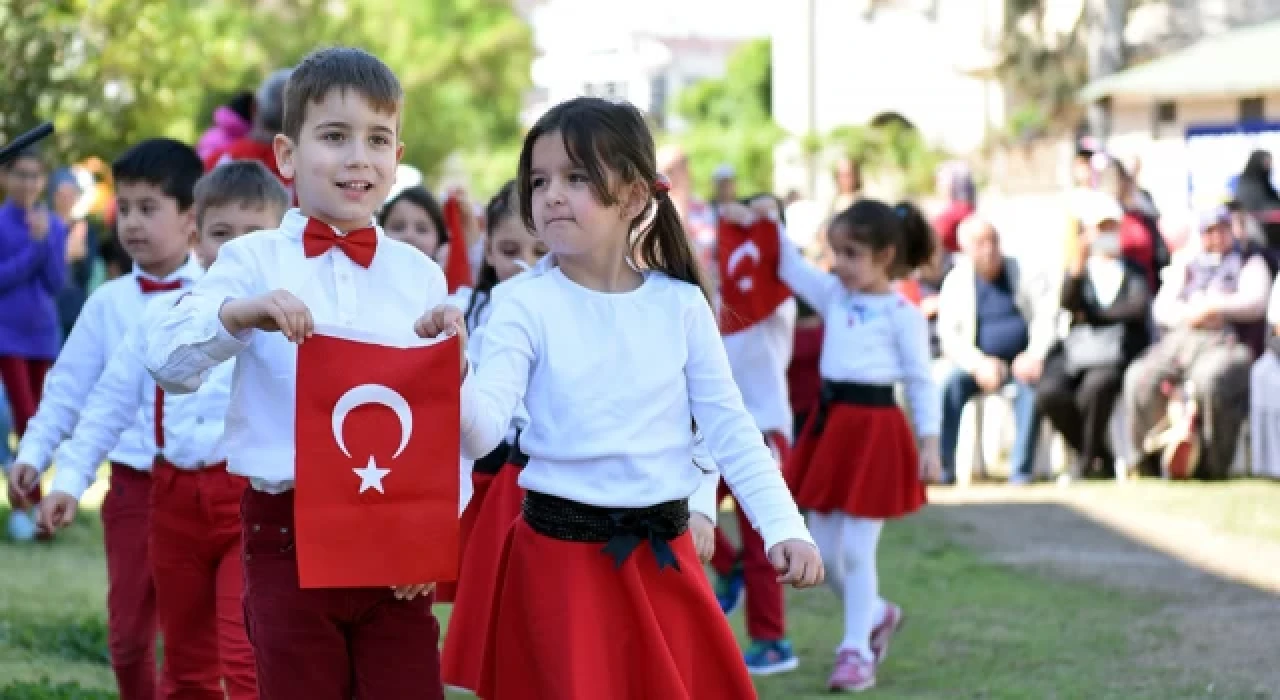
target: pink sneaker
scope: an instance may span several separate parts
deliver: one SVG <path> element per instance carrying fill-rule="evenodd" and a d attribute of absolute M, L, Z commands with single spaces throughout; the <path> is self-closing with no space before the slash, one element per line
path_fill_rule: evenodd
<path fill-rule="evenodd" d="M 900 606 L 890 603 L 886 603 L 884 616 L 872 631 L 870 645 L 876 665 L 882 664 L 887 656 L 890 642 L 893 636 L 905 624 L 905 614 Z"/>
<path fill-rule="evenodd" d="M 864 658 L 858 651 L 849 649 L 838 651 L 834 668 L 828 683 L 829 690 L 839 692 L 855 692 L 869 689 L 875 686 L 875 666 L 873 662 Z"/>

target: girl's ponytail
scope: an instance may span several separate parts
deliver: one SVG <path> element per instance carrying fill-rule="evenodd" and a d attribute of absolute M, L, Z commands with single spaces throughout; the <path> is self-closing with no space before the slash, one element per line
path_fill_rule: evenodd
<path fill-rule="evenodd" d="M 691 243 L 685 232 L 678 212 L 668 195 L 669 185 L 664 176 L 658 176 L 654 186 L 654 208 L 652 224 L 642 231 L 633 245 L 633 254 L 638 267 L 662 271 L 669 276 L 697 286 L 710 303 L 711 295 L 705 277 Z M 642 215 L 640 224 L 646 216 Z"/>

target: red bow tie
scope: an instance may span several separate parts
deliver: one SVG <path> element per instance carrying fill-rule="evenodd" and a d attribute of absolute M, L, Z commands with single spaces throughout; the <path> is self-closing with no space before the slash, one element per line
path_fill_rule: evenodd
<path fill-rule="evenodd" d="M 167 281 L 160 281 L 140 276 L 136 277 L 140 289 L 143 294 L 149 294 L 168 291 L 178 290 L 182 288 L 182 281 L 178 279 Z"/>
<path fill-rule="evenodd" d="M 324 253 L 336 245 L 348 258 L 357 264 L 367 268 L 373 260 L 377 244 L 376 229 L 372 227 L 358 229 L 341 236 L 337 234 L 331 226 L 315 218 L 309 218 L 304 232 L 303 239 L 304 254 L 308 257 L 315 257 Z"/>

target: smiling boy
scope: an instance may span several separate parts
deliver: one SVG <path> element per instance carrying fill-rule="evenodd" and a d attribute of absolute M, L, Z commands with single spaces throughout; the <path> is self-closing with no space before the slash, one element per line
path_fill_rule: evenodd
<path fill-rule="evenodd" d="M 251 481 L 242 501 L 246 623 L 257 664 L 260 697 L 264 700 L 395 700 L 444 697 L 439 678 L 438 625 L 432 613 L 429 584 L 396 588 L 303 589 L 299 586 L 294 528 L 296 346 L 320 323 L 391 338 L 412 338 L 414 321 L 447 298 L 444 275 L 436 264 L 411 246 L 389 238 L 372 223 L 373 212 L 386 200 L 402 150 L 398 135 L 402 90 L 394 74 L 376 57 L 355 48 L 333 48 L 314 52 L 296 67 L 285 90 L 284 131 L 274 143 L 282 174 L 292 178 L 299 208 L 287 213 L 279 228 L 228 242 L 202 282 L 149 330 L 146 353 L 147 367 L 166 392 L 194 392 L 215 365 L 237 357 L 224 437 L 230 471 Z"/>

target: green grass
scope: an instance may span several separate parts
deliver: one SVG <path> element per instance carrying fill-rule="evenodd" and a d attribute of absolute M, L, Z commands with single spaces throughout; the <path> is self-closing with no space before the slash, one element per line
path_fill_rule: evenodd
<path fill-rule="evenodd" d="M 1187 684 L 1185 671 L 1134 662 L 1154 657 L 1175 631 L 1152 619 L 1162 602 L 1066 582 L 987 563 L 947 537 L 940 507 L 886 528 L 881 546 L 880 569 L 883 594 L 907 608 L 910 622 L 896 640 L 892 655 L 880 673 L 876 698 L 1119 698 L 1130 700 L 1205 697 L 1205 686 Z M 104 567 L 97 513 L 86 513 L 53 545 L 0 543 L 4 572 L 0 579 L 0 700 L 107 698 L 113 682 L 105 654 Z M 759 681 L 760 698 L 795 700 L 831 697 L 822 689 L 842 627 L 841 607 L 827 589 L 790 593 L 788 611 L 792 637 L 801 658 L 800 671 Z M 741 612 L 731 620 L 741 635 Z M 1220 687 L 1213 697 L 1228 697 Z"/>

